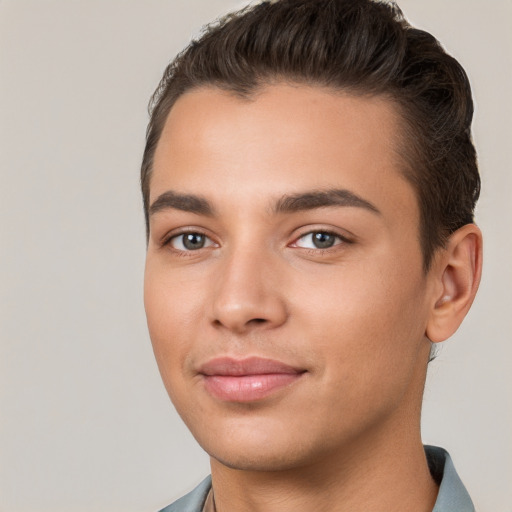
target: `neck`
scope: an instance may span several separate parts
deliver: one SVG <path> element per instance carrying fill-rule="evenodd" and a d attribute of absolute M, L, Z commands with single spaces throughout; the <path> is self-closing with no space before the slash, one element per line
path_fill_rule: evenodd
<path fill-rule="evenodd" d="M 216 512 L 288 512 L 300 510 L 313 510 L 321 512 L 366 512 L 370 510 L 401 512 L 431 512 L 434 506 L 438 489 L 430 474 L 421 440 L 419 436 L 398 437 L 397 442 L 391 444 L 388 436 L 384 442 L 379 443 L 377 439 L 370 444 L 366 438 L 363 446 L 352 444 L 350 450 L 324 457 L 318 462 L 285 471 L 273 472 L 238 470 L 227 467 L 212 458 L 212 477 Z"/>

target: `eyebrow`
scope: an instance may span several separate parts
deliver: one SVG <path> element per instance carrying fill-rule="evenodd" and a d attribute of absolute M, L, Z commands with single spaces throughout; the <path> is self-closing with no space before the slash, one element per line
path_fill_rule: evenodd
<path fill-rule="evenodd" d="M 326 207 L 335 206 L 363 208 L 377 214 L 381 213 L 373 204 L 350 191 L 345 189 L 330 189 L 324 190 L 311 191 L 289 195 L 284 195 L 276 201 L 272 209 L 273 213 L 292 213 Z M 149 209 L 149 215 L 168 209 L 175 209 L 200 215 L 210 216 L 214 216 L 215 210 L 209 201 L 203 197 L 192 194 L 183 194 L 172 191 L 166 191 L 159 196 L 151 205 Z"/>
<path fill-rule="evenodd" d="M 381 213 L 373 204 L 350 191 L 345 189 L 328 189 L 295 194 L 284 196 L 277 201 L 274 207 L 274 213 L 290 213 L 332 206 L 355 207 L 363 208 L 377 214 Z"/>
<path fill-rule="evenodd" d="M 191 194 L 182 194 L 172 191 L 168 191 L 161 194 L 151 205 L 149 209 L 149 215 L 152 215 L 163 210 L 170 209 L 175 209 L 200 215 L 213 216 L 214 214 L 214 210 L 211 204 L 203 197 Z"/>

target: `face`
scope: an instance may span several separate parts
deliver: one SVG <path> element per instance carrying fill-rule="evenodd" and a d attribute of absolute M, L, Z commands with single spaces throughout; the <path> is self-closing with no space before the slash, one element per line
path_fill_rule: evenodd
<path fill-rule="evenodd" d="M 227 466 L 244 469 L 287 469 L 318 461 L 331 454 L 346 454 L 355 446 L 384 436 L 402 436 L 403 425 L 418 421 L 429 344 L 424 334 L 433 291 L 423 270 L 419 238 L 419 213 L 414 191 L 400 173 L 393 142 L 400 126 L 392 104 L 381 98 L 358 97 L 305 86 L 272 85 L 245 100 L 214 88 L 194 90 L 181 97 L 170 113 L 156 151 L 150 190 L 150 230 L 145 279 L 145 304 L 150 334 L 161 375 L 172 401 L 192 433 L 213 459 Z"/>

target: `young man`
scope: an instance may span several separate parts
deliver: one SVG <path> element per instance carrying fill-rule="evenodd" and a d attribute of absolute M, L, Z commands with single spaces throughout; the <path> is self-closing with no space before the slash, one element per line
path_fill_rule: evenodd
<path fill-rule="evenodd" d="M 481 273 L 481 233 L 472 220 L 480 184 L 471 137 L 472 101 L 466 74 L 431 35 L 408 26 L 397 7 L 368 0 L 280 0 L 257 4 L 212 26 L 168 67 L 154 98 L 142 168 L 142 185 L 148 233 L 145 302 L 150 334 L 163 381 L 178 412 L 211 460 L 211 478 L 164 511 L 372 511 L 463 512 L 475 510 L 447 452 L 422 445 L 420 431 L 421 400 L 432 346 L 454 334 L 472 304 Z"/>

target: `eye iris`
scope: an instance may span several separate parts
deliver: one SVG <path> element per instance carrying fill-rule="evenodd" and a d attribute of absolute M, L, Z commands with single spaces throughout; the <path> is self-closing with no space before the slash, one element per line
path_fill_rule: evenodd
<path fill-rule="evenodd" d="M 316 247 L 321 249 L 325 248 L 329 248 L 333 246 L 335 241 L 335 236 L 331 234 L 324 232 L 318 232 L 313 234 L 313 243 Z"/>
<path fill-rule="evenodd" d="M 205 236 L 198 233 L 188 233 L 183 235 L 183 245 L 186 249 L 191 250 L 195 250 L 204 247 L 205 243 Z"/>

